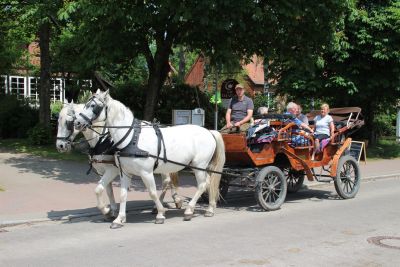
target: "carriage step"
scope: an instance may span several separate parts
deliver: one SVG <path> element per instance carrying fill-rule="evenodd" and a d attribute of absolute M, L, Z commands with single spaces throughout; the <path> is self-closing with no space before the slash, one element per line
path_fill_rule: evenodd
<path fill-rule="evenodd" d="M 333 181 L 333 179 L 322 179 L 322 180 L 317 178 L 316 179 L 318 182 L 329 183 Z"/>

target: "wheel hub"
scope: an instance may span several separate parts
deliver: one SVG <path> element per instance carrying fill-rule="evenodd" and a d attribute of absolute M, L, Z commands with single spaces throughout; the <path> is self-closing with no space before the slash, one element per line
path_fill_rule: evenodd
<path fill-rule="evenodd" d="M 271 191 L 275 191 L 275 186 L 273 185 L 268 185 L 268 189 Z"/>

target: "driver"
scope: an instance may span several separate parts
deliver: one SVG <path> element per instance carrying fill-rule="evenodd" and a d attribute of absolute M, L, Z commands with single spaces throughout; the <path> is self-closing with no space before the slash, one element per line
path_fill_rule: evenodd
<path fill-rule="evenodd" d="M 254 105 L 252 99 L 248 97 L 244 94 L 245 92 L 244 86 L 240 84 L 235 85 L 236 96 L 232 97 L 229 103 L 228 109 L 226 113 L 226 124 L 221 130 L 221 132 L 226 133 L 240 132 L 244 132 L 248 130 L 250 126 L 250 121 L 253 115 Z"/>

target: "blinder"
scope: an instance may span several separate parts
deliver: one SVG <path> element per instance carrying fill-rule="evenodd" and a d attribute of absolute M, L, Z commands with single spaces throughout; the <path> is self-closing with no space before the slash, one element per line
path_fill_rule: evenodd
<path fill-rule="evenodd" d="M 63 140 L 69 142 L 71 141 L 70 138 L 72 135 L 74 131 L 74 125 L 75 115 L 73 114 L 69 114 L 67 115 L 72 117 L 72 120 L 66 120 L 66 128 L 69 132 L 68 136 L 64 137 L 56 137 L 57 140 Z"/>
<path fill-rule="evenodd" d="M 93 96 L 89 99 L 89 100 L 85 107 L 86 109 L 90 108 L 92 102 L 94 102 L 94 107 L 92 108 L 92 112 L 94 115 L 91 119 L 81 113 L 79 114 L 90 126 L 92 122 L 93 121 L 99 117 L 105 106 L 104 102 L 97 98 L 98 101 L 102 103 L 100 104 L 93 100 L 97 97 Z"/>

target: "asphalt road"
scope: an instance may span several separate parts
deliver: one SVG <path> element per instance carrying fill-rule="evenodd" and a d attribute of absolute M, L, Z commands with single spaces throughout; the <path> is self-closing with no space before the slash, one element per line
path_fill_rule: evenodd
<path fill-rule="evenodd" d="M 154 225 L 154 216 L 147 211 L 128 213 L 128 223 L 122 229 L 114 230 L 109 229 L 109 222 L 105 222 L 99 217 L 83 218 L 66 222 L 50 222 L 15 226 L 0 229 L 0 266 L 7 266 L 400 266 L 400 178 L 389 178 L 366 182 L 362 182 L 360 191 L 354 200 L 342 200 L 337 198 L 333 184 L 328 184 L 301 191 L 288 197 L 280 210 L 272 212 L 261 212 L 251 195 L 242 194 L 242 199 L 233 200 L 218 209 L 214 218 L 203 218 L 204 206 L 197 209 L 197 216 L 190 222 L 182 221 L 183 210 L 169 210 L 165 225 Z M 382 245 L 373 244 L 371 240 L 380 241 Z M 381 236 L 388 237 L 381 240 Z"/>

